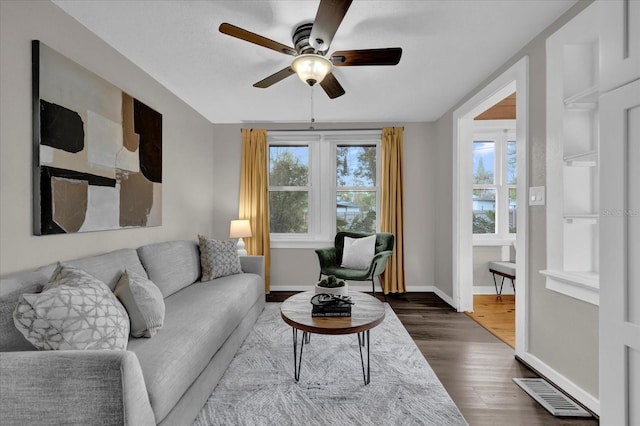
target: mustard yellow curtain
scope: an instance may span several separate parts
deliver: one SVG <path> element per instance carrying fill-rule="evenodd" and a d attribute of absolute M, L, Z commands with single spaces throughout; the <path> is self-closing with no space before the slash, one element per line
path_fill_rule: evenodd
<path fill-rule="evenodd" d="M 394 254 L 389 258 L 385 271 L 381 277 L 383 293 L 402 293 L 406 292 L 404 280 L 403 225 L 403 127 L 382 128 L 381 153 L 381 231 L 393 233 L 395 237 Z"/>
<path fill-rule="evenodd" d="M 250 221 L 252 233 L 252 237 L 245 239 L 248 255 L 263 255 L 265 262 L 265 294 L 270 292 L 270 239 L 267 158 L 267 131 L 263 129 L 242 129 L 242 149 L 239 207 L 239 219 L 246 219 Z"/>

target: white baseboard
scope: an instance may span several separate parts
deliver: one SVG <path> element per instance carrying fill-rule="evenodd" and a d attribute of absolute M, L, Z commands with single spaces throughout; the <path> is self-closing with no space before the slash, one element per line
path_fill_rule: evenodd
<path fill-rule="evenodd" d="M 451 297 L 447 295 L 438 288 L 434 286 L 424 285 L 407 285 L 407 292 L 433 292 L 440 298 L 455 309 L 456 308 Z M 281 291 L 308 291 L 314 289 L 313 285 L 305 284 L 300 285 L 271 285 L 269 290 L 274 292 Z M 349 283 L 350 288 L 356 291 L 371 292 L 371 286 L 369 282 L 355 284 Z M 376 286 L 376 293 L 380 288 Z"/>
<path fill-rule="evenodd" d="M 314 286 L 309 284 L 291 285 L 276 285 L 270 285 L 270 291 L 306 291 L 313 290 Z M 436 288 L 434 286 L 424 285 L 407 285 L 407 292 L 436 292 Z M 370 292 L 371 290 L 371 282 L 365 282 L 354 284 L 353 282 L 349 282 L 349 287 L 355 291 Z M 380 290 L 379 285 L 376 283 L 376 293 Z"/>
<path fill-rule="evenodd" d="M 581 404 L 598 416 L 600 413 L 600 400 L 588 393 L 577 385 L 532 354 L 525 352 L 520 358 L 531 367 Z"/>
<path fill-rule="evenodd" d="M 438 288 L 434 286 L 433 289 L 434 293 L 444 301 L 448 304 L 455 309 L 457 309 L 457 308 L 452 298 L 446 294 L 441 290 Z"/>
<path fill-rule="evenodd" d="M 482 295 L 495 295 L 496 293 L 495 286 L 491 285 L 492 286 L 473 286 L 473 294 Z M 510 282 L 505 282 L 502 293 L 504 295 L 513 295 L 514 293 L 513 289 Z"/>

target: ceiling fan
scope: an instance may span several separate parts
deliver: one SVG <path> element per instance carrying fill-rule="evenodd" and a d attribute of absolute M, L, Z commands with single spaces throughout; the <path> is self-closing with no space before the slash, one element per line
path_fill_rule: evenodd
<path fill-rule="evenodd" d="M 325 56 L 336 32 L 353 0 L 321 0 L 314 22 L 300 24 L 293 33 L 292 39 L 295 49 L 280 43 L 238 27 L 228 23 L 222 23 L 218 29 L 221 33 L 295 57 L 290 65 L 258 82 L 252 86 L 260 88 L 267 88 L 293 74 L 297 74 L 301 80 L 311 86 L 319 84 L 331 99 L 341 96 L 345 91 L 332 72 L 333 66 L 395 65 L 399 63 L 403 51 L 400 47 L 388 48 L 336 51 L 329 58 Z"/>

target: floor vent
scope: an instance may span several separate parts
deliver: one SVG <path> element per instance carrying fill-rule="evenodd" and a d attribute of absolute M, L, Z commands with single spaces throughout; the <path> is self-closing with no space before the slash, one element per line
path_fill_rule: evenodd
<path fill-rule="evenodd" d="M 554 416 L 565 417 L 591 417 L 591 414 L 578 405 L 561 392 L 554 387 L 545 380 L 540 378 L 514 378 L 512 380 Z"/>

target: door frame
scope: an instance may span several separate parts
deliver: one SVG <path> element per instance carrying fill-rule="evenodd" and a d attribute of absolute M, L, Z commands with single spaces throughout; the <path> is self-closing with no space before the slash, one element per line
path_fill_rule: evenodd
<path fill-rule="evenodd" d="M 529 177 L 527 169 L 528 157 L 528 105 L 529 57 L 525 56 L 480 90 L 453 113 L 453 244 L 452 262 L 453 300 L 458 312 L 473 311 L 473 252 L 472 217 L 472 144 L 468 142 L 473 139 L 473 118 L 488 108 L 494 105 L 515 91 L 517 93 L 516 106 L 517 167 L 518 171 L 517 188 L 516 278 L 516 355 L 523 356 L 527 351 L 527 290 L 528 272 L 527 268 L 528 248 L 526 243 L 528 235 L 527 215 L 528 211 L 528 183 Z"/>

